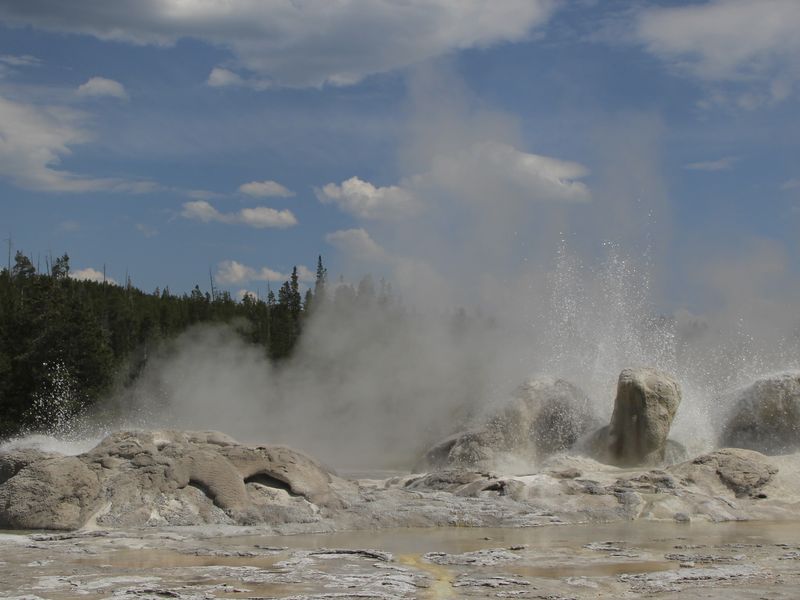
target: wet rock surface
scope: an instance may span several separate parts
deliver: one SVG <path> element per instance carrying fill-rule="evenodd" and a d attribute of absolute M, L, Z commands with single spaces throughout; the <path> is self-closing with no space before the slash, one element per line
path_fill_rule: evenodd
<path fill-rule="evenodd" d="M 676 462 L 685 458 L 685 451 L 676 443 L 668 440 L 670 429 L 681 401 L 681 388 L 672 377 L 658 370 L 649 368 L 624 369 L 619 377 L 613 413 L 610 424 L 597 431 L 583 443 L 583 449 L 591 456 L 602 462 L 622 466 L 657 465 Z"/>
<path fill-rule="evenodd" d="M 0 484 L 4 483 L 25 467 L 33 463 L 42 461 L 48 458 L 56 458 L 58 455 L 31 448 L 24 449 L 15 449 L 4 453 L 0 453 Z"/>
<path fill-rule="evenodd" d="M 712 453 L 698 457 L 692 461 L 692 465 L 713 469 L 722 483 L 735 493 L 737 497 L 741 497 L 750 495 L 758 498 L 761 490 L 779 470 L 771 464 L 765 456 L 757 452 L 740 449 L 723 449 Z M 764 493 L 763 498 L 768 497 Z"/>
<path fill-rule="evenodd" d="M 534 385 L 504 413 L 509 418 L 534 419 L 487 430 L 492 463 L 511 447 L 537 459 L 510 470 L 484 468 L 482 460 L 451 460 L 451 452 L 477 438 L 458 437 L 446 442 L 445 469 L 350 480 L 337 475 L 312 458 L 283 446 L 246 446 L 219 432 L 117 432 L 83 455 L 63 456 L 19 448 L 0 456 L 0 525 L 11 528 L 77 530 L 0 536 L 0 598 L 177 599 L 256 598 L 316 599 L 331 598 L 510 598 L 731 597 L 731 589 L 743 597 L 794 597 L 784 592 L 800 587 L 800 544 L 800 454 L 768 456 L 750 449 L 725 448 L 670 465 L 669 428 L 681 395 L 676 384 L 659 372 L 644 369 L 622 372 L 612 424 L 602 430 L 597 457 L 550 451 L 567 443 L 582 426 L 554 432 L 548 439 L 529 427 L 542 417 L 554 387 Z M 740 521 L 761 520 L 750 530 Z M 530 446 L 532 439 L 549 440 L 545 445 Z"/>
<path fill-rule="evenodd" d="M 16 451 L 0 458 L 0 467 L 5 479 L 0 486 L 0 527 L 31 529 L 75 529 L 90 523 L 101 526 L 192 525 L 207 523 L 251 524 L 315 521 L 322 510 L 340 508 L 344 504 L 332 487 L 335 477 L 315 461 L 299 452 L 280 446 L 245 446 L 219 432 L 145 431 L 123 431 L 111 435 L 90 451 L 77 456 L 63 456 L 32 451 Z"/>
<path fill-rule="evenodd" d="M 99 504 L 101 488 L 97 472 L 75 457 L 43 457 L 24 466 L 13 476 L 0 486 L 0 527 L 24 529 L 76 529 L 84 524 Z"/>
<path fill-rule="evenodd" d="M 417 468 L 421 470 L 456 468 L 502 469 L 506 471 L 532 464 L 555 453 L 568 449 L 583 435 L 598 425 L 598 419 L 586 394 L 576 386 L 562 379 L 539 378 L 527 380 L 514 391 L 510 399 L 485 417 L 482 422 L 468 430 L 451 435 L 430 448 Z"/>
<path fill-rule="evenodd" d="M 450 554 L 443 552 L 435 552 L 424 554 L 423 559 L 429 562 L 441 565 L 463 565 L 486 566 L 492 566 L 520 560 L 520 555 L 502 548 L 495 548 L 481 550 L 459 554 Z"/>
<path fill-rule="evenodd" d="M 541 378 L 528 380 L 516 389 L 511 399 L 490 413 L 476 426 L 443 439 L 430 448 L 416 467 L 416 471 L 494 470 L 506 473 L 527 473 L 539 466 L 550 457 L 564 452 L 577 451 L 603 463 L 624 467 L 639 466 L 663 466 L 676 463 L 688 458 L 683 446 L 667 437 L 681 401 L 680 385 L 670 376 L 654 368 L 623 369 L 619 377 L 613 412 L 610 424 L 602 428 L 589 398 L 577 387 L 562 379 Z"/>
<path fill-rule="evenodd" d="M 751 449 L 769 455 L 785 454 L 800 451 L 800 372 L 789 372 L 763 378 L 742 389 L 730 393 L 724 400 L 732 405 L 731 413 L 725 423 L 720 440 L 721 446 Z"/>
<path fill-rule="evenodd" d="M 423 474 L 398 474 L 387 479 L 346 480 L 331 473 L 314 460 L 289 448 L 270 446 L 244 446 L 218 433 L 162 432 L 121 432 L 108 438 L 88 453 L 72 457 L 32 454 L 23 460 L 12 457 L 6 462 L 15 473 L 0 485 L 0 523 L 7 528 L 46 529 L 85 529 L 218 525 L 258 525 L 280 534 L 400 527 L 468 526 L 473 527 L 530 527 L 559 523 L 604 522 L 623 520 L 665 520 L 681 522 L 795 518 L 800 504 L 800 455 L 768 457 L 749 450 L 724 449 L 662 469 L 644 467 L 624 469 L 579 456 L 556 454 L 528 474 L 514 475 L 471 469 L 453 469 Z"/>
<path fill-rule="evenodd" d="M 91 530 L 0 536 L 0 598 L 92 599 L 343 598 L 609 598 L 651 596 L 661 598 L 729 598 L 733 590 L 742 597 L 777 597 L 799 585 L 800 524 L 794 521 L 741 523 L 741 519 L 797 519 L 800 494 L 800 456 L 767 457 L 747 450 L 722 450 L 664 469 L 623 469 L 576 456 L 553 456 L 541 471 L 520 477 L 466 470 L 346 482 L 331 474 L 286 482 L 280 494 L 310 504 L 300 490 L 315 496 L 324 480 L 338 500 L 327 508 L 319 504 L 313 518 L 240 526 L 225 520 L 217 524 L 107 529 L 95 518 Z M 120 445 L 110 442 L 93 457 L 133 461 L 142 451 L 124 435 Z M 214 470 L 200 473 L 211 485 Z M 239 510 L 234 495 L 224 501 Z M 212 445 L 230 449 L 239 444 Z M 686 515 L 678 524 L 675 514 Z"/>
<path fill-rule="evenodd" d="M 767 578 L 769 573 L 753 565 L 734 566 L 687 568 L 676 571 L 625 576 L 621 576 L 621 581 L 630 584 L 631 591 L 639 593 L 653 593 L 669 591 L 678 592 L 687 588 L 700 587 L 717 587 L 724 583 L 734 583 L 738 585 L 758 577 Z"/>
<path fill-rule="evenodd" d="M 287 599 L 375 598 L 385 600 L 420 598 L 618 598 L 623 597 L 686 598 L 790 598 L 800 584 L 796 561 L 785 557 L 799 553 L 800 522 L 779 524 L 745 523 L 695 526 L 649 523 L 522 529 L 410 529 L 375 532 L 303 535 L 277 538 L 264 535 L 258 528 L 176 528 L 161 531 L 135 530 L 65 534 L 0 535 L 0 597 L 8 599 L 164 599 L 282 598 Z"/>
<path fill-rule="evenodd" d="M 716 521 L 735 519 L 770 519 L 782 514 L 787 516 L 799 506 L 797 495 L 800 491 L 797 480 L 799 455 L 791 455 L 779 457 L 768 457 L 753 451 L 740 449 L 722 449 L 669 468 L 676 480 L 680 493 L 693 500 L 691 509 L 687 506 L 682 509 L 688 522 L 701 516 Z"/>

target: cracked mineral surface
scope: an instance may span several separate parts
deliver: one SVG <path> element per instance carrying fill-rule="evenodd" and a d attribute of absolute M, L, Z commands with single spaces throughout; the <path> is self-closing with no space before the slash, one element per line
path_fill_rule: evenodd
<path fill-rule="evenodd" d="M 7 533 L 0 535 L 0 598 L 22 600 L 66 598 L 160 600 L 165 598 L 206 600 L 272 598 L 305 600 L 342 598 L 397 599 L 430 598 L 601 598 L 648 597 L 670 599 L 691 597 L 716 598 L 795 598 L 800 582 L 796 560 L 800 553 L 800 522 L 675 523 L 644 521 L 520 528 L 407 528 L 277 536 L 258 527 L 180 527 L 153 529 L 101 530 L 66 533 Z"/>

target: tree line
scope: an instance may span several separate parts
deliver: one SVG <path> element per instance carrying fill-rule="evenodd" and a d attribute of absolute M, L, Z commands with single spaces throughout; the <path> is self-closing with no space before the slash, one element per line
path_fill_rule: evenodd
<path fill-rule="evenodd" d="M 118 385 L 128 385 L 135 379 L 158 346 L 194 325 L 205 323 L 228 323 L 235 327 L 245 339 L 262 347 L 266 356 L 273 361 L 283 361 L 291 355 L 311 314 L 326 305 L 352 308 L 362 302 L 388 306 L 393 302 L 390 286 L 381 281 L 378 290 L 368 275 L 356 286 L 342 282 L 329 286 L 327 270 L 319 256 L 314 284 L 303 295 L 296 267 L 275 294 L 271 289 L 264 300 L 247 293 L 239 302 L 226 291 L 205 292 L 197 285 L 187 294 L 172 294 L 168 287 L 148 293 L 134 287 L 129 279 L 122 285 L 71 278 L 68 254 L 55 259 L 45 272 L 38 272 L 30 258 L 18 251 L 11 266 L 0 271 L 0 438 L 26 431 L 46 428 L 55 420 L 79 413 L 96 402 Z"/>

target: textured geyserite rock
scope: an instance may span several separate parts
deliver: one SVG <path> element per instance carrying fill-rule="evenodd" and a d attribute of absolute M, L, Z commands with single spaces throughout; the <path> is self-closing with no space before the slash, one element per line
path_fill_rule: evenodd
<path fill-rule="evenodd" d="M 681 401 L 681 391 L 677 382 L 668 374 L 652 368 L 623 369 L 619 377 L 613 413 L 609 425 L 595 432 L 584 444 L 584 449 L 594 458 L 602 462 L 622 466 L 656 465 L 666 462 L 675 462 L 683 457 L 682 447 L 668 439 L 671 426 Z"/>
<path fill-rule="evenodd" d="M 111 526 L 178 525 L 213 523 L 246 524 L 311 521 L 321 508 L 340 508 L 343 502 L 331 488 L 332 475 L 318 463 L 304 454 L 282 446 L 245 446 L 218 432 L 153 431 L 122 431 L 109 436 L 89 452 L 76 456 L 65 456 L 29 451 L 17 451 L 0 457 L 0 527 L 35 529 L 74 529 L 85 525 L 90 518 Z"/>
<path fill-rule="evenodd" d="M 787 454 L 800 450 L 800 372 L 791 372 L 778 374 L 759 379 L 748 386 L 729 393 L 720 402 L 732 406 L 723 426 L 720 441 L 721 446 L 751 449 L 768 455 Z"/>
<path fill-rule="evenodd" d="M 510 399 L 488 415 L 483 421 L 472 428 L 445 438 L 430 448 L 416 469 L 421 470 L 448 468 L 491 468 L 500 469 L 524 465 L 529 469 L 546 457 L 569 448 L 583 435 L 597 425 L 598 421 L 589 398 L 576 386 L 562 379 L 538 378 L 527 380 L 514 391 Z"/>

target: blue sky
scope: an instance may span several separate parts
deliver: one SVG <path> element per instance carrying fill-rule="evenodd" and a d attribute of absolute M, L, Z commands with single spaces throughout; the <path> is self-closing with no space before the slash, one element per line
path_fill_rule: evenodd
<path fill-rule="evenodd" d="M 530 262 L 545 264 L 562 237 L 590 262 L 608 240 L 635 254 L 647 247 L 660 283 L 659 302 L 664 308 L 701 310 L 727 296 L 786 287 L 800 272 L 800 36 L 800 3 L 791 0 L 610 3 L 586 1 L 510 0 L 504 2 L 345 0 L 320 1 L 125 0 L 0 0 L 0 231 L 33 257 L 69 252 L 75 273 L 88 277 L 104 268 L 118 282 L 129 272 L 134 284 L 147 290 L 168 285 L 178 293 L 207 283 L 209 267 L 225 289 L 264 291 L 269 279 L 278 284 L 295 263 L 311 268 L 322 253 L 332 274 L 355 277 L 370 270 L 412 290 L 442 279 L 453 280 L 460 294 L 492 273 L 501 282 L 520 275 Z"/>

